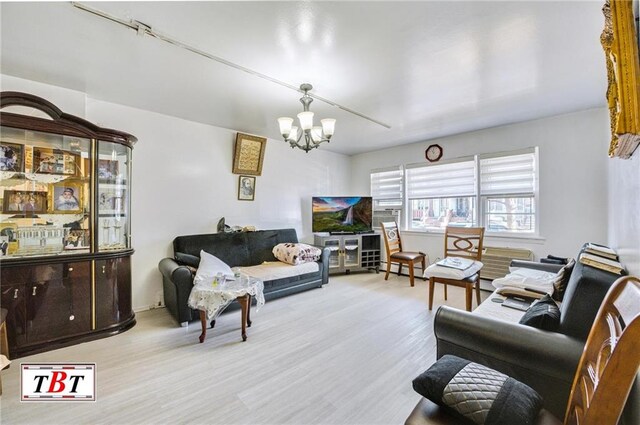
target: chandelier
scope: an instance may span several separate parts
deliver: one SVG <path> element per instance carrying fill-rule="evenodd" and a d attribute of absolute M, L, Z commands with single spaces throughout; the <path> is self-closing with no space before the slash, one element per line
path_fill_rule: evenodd
<path fill-rule="evenodd" d="M 321 119 L 322 126 L 313 126 L 313 119 L 314 113 L 309 110 L 309 106 L 314 99 L 307 93 L 314 87 L 308 83 L 300 84 L 300 89 L 305 94 L 299 99 L 303 106 L 303 112 L 297 114 L 301 131 L 297 126 L 292 126 L 294 119 L 287 117 L 280 117 L 278 120 L 280 131 L 285 141 L 289 143 L 292 148 L 298 147 L 308 153 L 311 149 L 318 148 L 321 143 L 325 142 L 329 142 L 334 132 L 335 124 L 336 119 Z"/>

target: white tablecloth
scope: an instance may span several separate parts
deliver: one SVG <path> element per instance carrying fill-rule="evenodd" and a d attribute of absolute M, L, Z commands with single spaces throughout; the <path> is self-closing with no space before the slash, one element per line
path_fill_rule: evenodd
<path fill-rule="evenodd" d="M 261 280 L 246 276 L 242 276 L 235 281 L 228 281 L 215 287 L 210 283 L 199 283 L 193 287 L 188 300 L 188 306 L 194 309 L 206 311 L 208 320 L 213 320 L 234 300 L 239 297 L 246 295 L 250 295 L 257 299 L 256 312 L 264 305 L 265 301 L 263 292 L 264 286 Z"/>

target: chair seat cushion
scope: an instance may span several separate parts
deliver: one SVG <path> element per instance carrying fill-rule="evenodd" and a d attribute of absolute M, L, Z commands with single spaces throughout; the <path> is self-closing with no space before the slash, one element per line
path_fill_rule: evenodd
<path fill-rule="evenodd" d="M 397 252 L 390 255 L 391 259 L 403 260 L 408 261 L 413 261 L 417 259 L 421 259 L 425 257 L 425 254 L 418 252 L 412 252 L 404 251 L 402 252 Z"/>
<path fill-rule="evenodd" d="M 446 355 L 441 358 L 426 371 L 413 380 L 413 388 L 421 395 L 440 405 L 449 409 L 452 415 L 477 424 L 491 425 L 533 424 L 542 408 L 542 399 L 538 393 L 528 386 L 502 373 L 489 368 L 483 365 L 451 355 Z"/>
<path fill-rule="evenodd" d="M 460 270 L 452 267 L 448 267 L 435 264 L 430 265 L 424 272 L 424 277 L 427 278 L 433 277 L 456 280 L 462 280 L 473 276 L 483 267 L 483 263 L 479 261 L 474 261 L 472 265 L 464 270 Z"/>

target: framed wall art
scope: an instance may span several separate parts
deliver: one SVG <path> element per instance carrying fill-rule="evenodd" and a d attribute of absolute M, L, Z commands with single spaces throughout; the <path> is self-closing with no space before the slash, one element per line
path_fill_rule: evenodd
<path fill-rule="evenodd" d="M 62 182 L 52 185 L 51 196 L 52 196 L 51 203 L 54 213 L 74 213 L 76 214 L 82 212 L 82 198 L 83 192 L 81 184 L 77 183 Z"/>
<path fill-rule="evenodd" d="M 22 145 L 0 141 L 0 171 L 7 171 L 24 172 L 24 146 Z"/>
<path fill-rule="evenodd" d="M 43 214 L 47 213 L 47 196 L 47 192 L 43 191 L 23 191 L 5 190 L 3 198 L 3 213 L 10 214 L 23 214 L 27 215 L 34 214 Z"/>
<path fill-rule="evenodd" d="M 260 176 L 261 174 L 267 139 L 261 137 L 248 135 L 241 133 L 237 133 L 234 152 L 233 169 L 233 174 L 240 174 Z"/>
<path fill-rule="evenodd" d="M 98 211 L 99 215 L 121 216 L 126 214 L 127 204 L 125 185 L 111 184 L 100 184 L 98 191 Z"/>
<path fill-rule="evenodd" d="M 80 169 L 81 159 L 80 155 L 65 151 L 49 148 L 33 147 L 33 172 L 37 173 L 41 173 L 78 176 Z"/>
<path fill-rule="evenodd" d="M 238 196 L 238 200 L 244 200 L 253 201 L 255 197 L 255 189 L 256 177 L 251 176 L 239 175 Z"/>
<path fill-rule="evenodd" d="M 98 178 L 101 180 L 115 180 L 118 175 L 119 165 L 118 161 L 99 159 L 98 162 Z"/>

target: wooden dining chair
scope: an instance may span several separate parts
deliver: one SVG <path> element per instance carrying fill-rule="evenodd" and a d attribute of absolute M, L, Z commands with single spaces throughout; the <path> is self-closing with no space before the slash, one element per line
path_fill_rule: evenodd
<path fill-rule="evenodd" d="M 544 408 L 540 413 L 536 425 L 560 425 L 594 425 L 615 424 L 619 421 L 640 367 L 640 298 L 640 279 L 632 276 L 626 276 L 618 279 L 610 288 L 596 316 L 577 367 L 563 423 Z M 446 410 L 423 397 L 406 421 L 405 425 L 431 425 L 460 424 L 459 419 L 451 416 Z"/>
<path fill-rule="evenodd" d="M 476 261 L 481 261 L 483 248 L 484 227 L 453 227 L 449 226 L 445 228 L 444 245 L 444 257 L 457 257 L 464 258 Z M 480 303 L 480 275 L 479 272 L 460 280 L 442 277 L 432 276 L 429 277 L 429 310 L 432 310 L 435 284 L 436 282 L 445 284 L 444 289 L 445 300 L 447 300 L 447 285 L 452 285 L 465 288 L 465 302 L 467 311 L 471 311 L 472 305 L 472 293 L 475 286 L 476 293 L 476 299 L 478 306 Z"/>
<path fill-rule="evenodd" d="M 403 264 L 408 265 L 410 282 L 411 286 L 414 287 L 414 264 L 420 262 L 424 272 L 426 263 L 426 254 L 419 252 L 403 251 L 400 233 L 396 222 L 381 223 L 385 245 L 387 263 L 387 267 L 385 277 L 387 281 L 390 272 L 392 263 L 398 263 L 398 274 L 400 276 Z"/>

